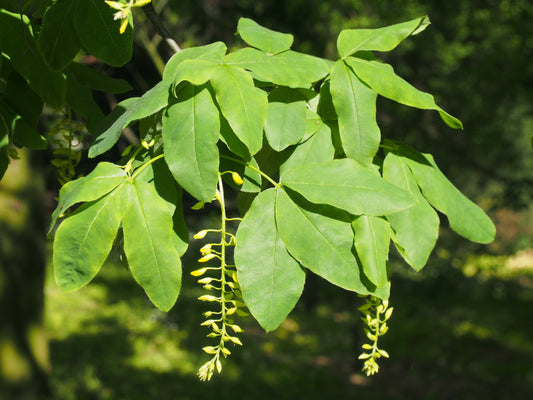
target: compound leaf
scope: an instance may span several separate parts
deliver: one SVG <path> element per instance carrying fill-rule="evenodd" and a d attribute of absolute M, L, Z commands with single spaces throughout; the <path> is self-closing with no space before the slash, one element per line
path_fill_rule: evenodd
<path fill-rule="evenodd" d="M 301 199 L 298 204 L 283 190 L 277 190 L 276 205 L 276 222 L 278 231 L 290 254 L 304 266 L 330 282 L 345 289 L 354 291 L 361 294 L 367 294 L 371 293 L 382 298 L 388 298 L 388 287 L 378 289 L 369 282 L 363 283 L 358 263 L 352 251 L 353 245 L 353 232 L 351 226 L 350 216 L 344 212 L 321 206 L 312 205 Z"/>
<path fill-rule="evenodd" d="M 245 303 L 252 314 L 263 328 L 267 331 L 275 330 L 294 307 L 302 292 L 305 280 L 305 273 L 298 263 L 288 252 L 277 231 L 275 217 L 275 208 L 276 190 L 272 188 L 263 192 L 257 196 L 239 226 L 236 237 L 235 259 L 238 277 Z"/>

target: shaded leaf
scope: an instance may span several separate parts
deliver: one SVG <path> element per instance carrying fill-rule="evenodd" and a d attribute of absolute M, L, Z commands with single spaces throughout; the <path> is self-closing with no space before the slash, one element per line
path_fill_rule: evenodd
<path fill-rule="evenodd" d="M 45 62 L 38 50 L 37 45 L 29 19 L 25 16 L 20 14 L 12 14 L 0 8 L 0 26 L 2 26 L 0 33 L 0 42 L 2 45 L 2 52 L 7 54 L 18 72 L 25 78 L 32 89 L 49 105 L 54 108 L 59 108 L 63 106 L 65 96 L 66 86 L 65 80 L 61 73 L 52 71 Z"/>
<path fill-rule="evenodd" d="M 45 60 L 52 69 L 57 70 L 63 70 L 73 59 L 81 48 L 81 43 L 74 25 L 74 17 L 76 8 L 78 4 L 78 0 L 58 0 L 49 7 L 45 13 L 39 35 L 38 42 L 39 48 Z"/>
<path fill-rule="evenodd" d="M 108 64 L 115 67 L 122 66 L 130 60 L 132 55 L 133 33 L 131 20 L 123 34 L 119 33 L 121 20 L 114 20 L 114 13 L 116 12 L 103 1 L 99 0 L 79 0 L 75 11 L 74 24 L 80 40 L 85 48 L 93 55 Z"/>
<path fill-rule="evenodd" d="M 270 92 L 268 96 L 268 104 L 264 131 L 270 145 L 275 151 L 280 151 L 291 145 L 298 143 L 304 135 L 306 130 L 306 102 L 304 97 L 296 90 L 285 87 L 279 87 Z"/>
<path fill-rule="evenodd" d="M 94 90 L 102 91 L 112 93 L 123 93 L 132 90 L 131 86 L 126 80 L 111 77 L 103 74 L 83 64 L 72 62 L 67 69 L 68 73 L 74 76 L 78 82 Z"/>

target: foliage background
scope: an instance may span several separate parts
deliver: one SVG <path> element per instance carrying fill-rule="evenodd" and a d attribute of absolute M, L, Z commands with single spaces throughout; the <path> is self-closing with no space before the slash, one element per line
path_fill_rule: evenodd
<path fill-rule="evenodd" d="M 386 1 L 340 0 L 327 2 L 312 0 L 273 1 L 225 0 L 163 0 L 154 2 L 174 38 L 183 48 L 222 40 L 230 47 L 240 45 L 234 31 L 239 16 L 251 17 L 263 25 L 296 35 L 295 49 L 333 58 L 336 36 L 341 29 L 384 26 L 428 14 L 433 24 L 422 34 L 409 39 L 386 57 L 401 76 L 421 89 L 437 94 L 437 102 L 464 122 L 465 132 L 451 131 L 433 115 L 380 100 L 380 124 L 384 136 L 401 139 L 433 155 L 446 174 L 473 200 L 489 211 L 498 226 L 498 239 L 489 246 L 477 246 L 444 231 L 433 257 L 424 271 L 415 275 L 394 262 L 394 283 L 391 300 L 396 310 L 383 344 L 393 359 L 383 362 L 379 376 L 364 379 L 356 359 L 360 343 L 356 298 L 338 292 L 317 279 L 307 286 L 303 301 L 279 330 L 266 336 L 249 320 L 245 347 L 236 351 L 221 379 L 208 384 L 198 382 L 194 372 L 201 362 L 204 333 L 199 326 L 202 308 L 194 301 L 198 294 L 194 280 L 185 277 L 183 295 L 169 316 L 155 310 L 118 266 L 110 264 L 98 280 L 75 294 L 60 293 L 49 275 L 46 290 L 46 313 L 51 342 L 52 382 L 55 389 L 54 399 L 125 399 L 169 397 L 188 398 L 272 397 L 289 398 L 355 397 L 383 399 L 423 398 L 427 399 L 530 398 L 533 394 L 533 327 L 529 317 L 532 304 L 533 236 L 533 159 L 531 152 L 533 54 L 533 5 L 528 1 Z M 159 79 L 158 68 L 171 54 L 137 12 L 134 58 L 131 64 L 108 73 L 127 79 L 136 88 L 128 96 L 146 91 Z M 204 227 L 211 220 L 208 214 L 201 218 L 190 216 L 190 226 Z M 194 269 L 193 247 L 184 263 L 185 271 Z M 108 109 L 117 100 L 101 95 L 100 102 Z M 50 170 L 48 187 L 54 189 L 54 174 Z M 84 162 L 78 172 L 90 170 L 92 166 Z"/>

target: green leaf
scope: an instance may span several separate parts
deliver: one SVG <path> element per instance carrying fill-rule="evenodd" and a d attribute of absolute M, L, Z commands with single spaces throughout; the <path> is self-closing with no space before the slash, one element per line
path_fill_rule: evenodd
<path fill-rule="evenodd" d="M 12 14 L 4 10 L 0 9 L 0 26 L 2 26 L 0 33 L 0 41 L 2 45 L 2 52 L 8 55 L 12 63 L 18 72 L 25 78 L 32 89 L 50 106 L 57 109 L 63 106 L 66 87 L 65 78 L 58 72 L 52 71 L 45 62 L 37 48 L 37 44 L 33 34 L 30 21 L 26 16 L 19 14 Z"/>
<path fill-rule="evenodd" d="M 240 18 L 238 23 L 237 32 L 246 43 L 253 47 L 255 47 L 271 55 L 276 54 L 289 49 L 293 42 L 294 37 L 290 34 L 286 34 L 274 31 L 264 27 L 252 20 L 247 18 Z"/>
<path fill-rule="evenodd" d="M 72 109 L 85 118 L 85 123 L 89 131 L 94 131 L 105 117 L 99 106 L 94 100 L 92 91 L 86 86 L 78 82 L 76 79 L 69 75 L 67 75 L 67 87 L 66 98 L 67 102 L 71 107 Z"/>
<path fill-rule="evenodd" d="M 344 212 L 323 206 L 312 205 L 300 199 L 298 204 L 290 198 L 284 190 L 277 190 L 276 207 L 276 222 L 278 231 L 290 254 L 304 266 L 330 282 L 345 289 L 354 291 L 361 294 L 374 294 L 382 298 L 388 298 L 388 287 L 379 290 L 369 282 L 365 285 L 362 280 L 358 263 L 352 250 L 353 246 L 353 232 L 351 226 L 350 216 Z"/>
<path fill-rule="evenodd" d="M 255 87 L 252 78 L 243 69 L 225 65 L 217 68 L 213 73 L 211 79 L 211 84 L 216 94 L 216 98 L 222 112 L 235 134 L 247 147 L 251 155 L 256 153 L 262 148 L 263 129 L 266 116 L 267 102 L 267 96 L 265 92 Z"/>
<path fill-rule="evenodd" d="M 124 238 L 124 250 L 133 276 L 146 293 L 154 305 L 162 311 L 168 311 L 174 304 L 178 296 L 181 284 L 181 262 L 173 240 L 172 216 L 166 203 L 157 193 L 154 186 L 140 180 L 136 180 L 127 184 L 129 191 L 129 201 L 124 214 L 123 224 Z"/>
<path fill-rule="evenodd" d="M 53 262 L 56 280 L 62 291 L 73 291 L 82 287 L 91 281 L 97 273 L 107 258 L 111 249 L 122 219 L 126 202 L 124 186 L 120 186 L 110 193 L 96 201 L 84 205 L 61 223 L 56 233 L 53 246 Z"/>
<path fill-rule="evenodd" d="M 307 164 L 325 162 L 333 160 L 334 154 L 334 148 L 332 142 L 330 128 L 322 122 L 317 132 L 304 142 L 296 146 L 292 153 L 282 165 L 280 169 L 280 173 L 282 176 L 284 172 Z"/>
<path fill-rule="evenodd" d="M 386 216 L 393 231 L 393 241 L 403 258 L 414 270 L 419 271 L 424 267 L 437 240 L 439 231 L 439 217 L 435 211 L 424 198 L 408 165 L 407 159 L 389 151 L 384 161 L 383 168 L 383 176 L 385 180 L 398 186 L 408 191 L 419 200 L 413 207 Z"/>
<path fill-rule="evenodd" d="M 51 217 L 51 221 L 48 235 L 53 230 L 60 215 L 66 212 L 68 208 L 79 202 L 89 202 L 94 201 L 107 194 L 114 189 L 125 180 L 127 176 L 123 169 L 114 164 L 106 162 L 100 162 L 91 173 L 86 176 L 66 183 L 60 190 L 58 204 Z"/>
<path fill-rule="evenodd" d="M 363 83 L 343 61 L 337 61 L 331 70 L 330 85 L 331 94 L 336 113 L 338 117 L 339 128 L 342 146 L 347 157 L 351 158 L 366 166 L 370 165 L 378 149 L 381 138 L 380 130 L 376 121 L 376 104 L 377 94 Z"/>
<path fill-rule="evenodd" d="M 93 55 L 108 64 L 115 67 L 121 66 L 125 64 L 130 60 L 132 55 L 133 33 L 131 20 L 123 34 L 119 32 L 121 21 L 113 19 L 115 11 L 103 1 L 99 0 L 80 0 L 76 9 L 74 23 L 78 36 L 86 50 Z"/>
<path fill-rule="evenodd" d="M 219 118 L 219 112 L 213 101 L 209 92 L 206 87 L 198 87 L 190 85 L 181 90 L 178 101 L 170 105 L 163 114 L 163 135 L 165 159 L 174 177 L 183 188 L 198 200 L 208 202 L 214 199 L 218 177 L 219 155 L 217 145 L 220 127 Z"/>
<path fill-rule="evenodd" d="M 202 85 L 209 81 L 210 78 L 215 69 L 219 64 L 214 62 L 200 59 L 192 59 L 188 60 L 185 60 L 176 67 L 173 82 L 174 93 L 176 88 L 181 82 L 187 81 L 194 85 Z"/>
<path fill-rule="evenodd" d="M 229 54 L 224 59 L 225 64 L 239 67 L 253 71 L 257 75 L 257 79 L 283 86 L 292 87 L 306 87 L 310 84 L 318 81 L 326 76 L 329 72 L 329 67 L 324 60 L 319 58 L 289 50 L 273 56 L 268 55 L 258 50 L 251 48 L 245 48 Z"/>
<path fill-rule="evenodd" d="M 428 16 L 424 16 L 407 22 L 376 29 L 354 29 L 344 30 L 338 35 L 337 46 L 339 55 L 343 58 L 359 51 L 389 51 L 393 49 L 406 38 L 419 33 L 425 29 L 430 23 Z"/>
<path fill-rule="evenodd" d="M 405 145 L 397 145 L 395 152 L 397 155 L 405 157 L 418 185 L 421 189 L 424 196 L 435 208 L 446 215 L 452 229 L 459 234 L 472 241 L 482 243 L 489 243 L 495 239 L 495 226 L 482 209 L 467 198 L 451 183 L 439 169 L 431 155 L 420 153 Z"/>
<path fill-rule="evenodd" d="M 170 212 L 173 216 L 173 243 L 179 255 L 182 256 L 188 248 L 188 230 L 184 219 L 182 201 L 183 192 L 174 179 L 166 163 L 163 159 L 158 159 L 147 166 L 137 175 L 136 179 L 142 180 L 153 185 L 158 195 L 165 201 Z"/>
<path fill-rule="evenodd" d="M 357 254 L 361 263 L 363 272 L 368 279 L 379 288 L 384 287 L 388 283 L 387 268 L 387 264 L 390 240 L 390 227 L 388 222 L 384 219 L 377 217 L 363 215 L 358 217 L 351 223 L 354 231 L 354 243 Z"/>
<path fill-rule="evenodd" d="M 436 104 L 434 98 L 431 94 L 420 91 L 397 75 L 395 73 L 393 68 L 388 64 L 375 61 L 369 61 L 359 58 L 353 57 L 349 57 L 344 60 L 354 71 L 357 76 L 373 90 L 382 96 L 386 97 L 402 104 L 421 109 L 434 110 L 438 111 L 443 121 L 449 126 L 455 129 L 462 129 L 462 122 L 445 111 Z"/>
<path fill-rule="evenodd" d="M 0 97 L 0 112 L 2 115 L 3 122 L 11 136 L 13 144 L 14 144 L 18 147 L 28 147 L 34 149 L 46 149 L 46 141 L 44 137 L 38 133 L 34 126 L 32 126 L 24 119 L 19 115 L 7 104 Z"/>
<path fill-rule="evenodd" d="M 127 127 L 132 121 L 144 118 L 153 114 L 160 110 L 168 104 L 169 98 L 169 82 L 161 81 L 139 98 L 130 98 L 118 104 L 116 108 L 107 117 L 96 131 L 97 138 L 89 150 L 89 157 L 93 158 L 103 153 L 111 148 L 118 140 L 123 129 Z"/>
<path fill-rule="evenodd" d="M 321 163 L 308 164 L 285 172 L 282 177 L 281 183 L 296 191 L 313 203 L 326 204 L 343 209 L 355 215 L 363 214 L 377 216 L 389 214 L 411 207 L 415 204 L 415 200 L 411 194 L 400 188 L 385 181 L 374 173 L 360 165 L 356 161 L 349 159 L 340 159 Z"/>
<path fill-rule="evenodd" d="M 112 93 L 121 93 L 130 91 L 132 88 L 128 82 L 122 79 L 113 78 L 103 74 L 83 64 L 72 62 L 65 71 L 74 76 L 78 82 L 94 90 Z"/>
<path fill-rule="evenodd" d="M 72 60 L 81 48 L 81 43 L 74 25 L 74 16 L 76 8 L 78 4 L 78 0 L 58 0 L 46 11 L 39 34 L 38 42 L 39 48 L 45 60 L 52 69 L 62 71 Z"/>
<path fill-rule="evenodd" d="M 173 55 L 166 64 L 163 74 L 163 81 L 173 81 L 180 65 L 187 60 L 198 60 L 214 62 L 218 64 L 221 64 L 227 49 L 226 45 L 221 42 L 217 42 L 203 46 L 193 47 L 181 50 L 181 51 Z"/>
<path fill-rule="evenodd" d="M 306 102 L 304 97 L 296 90 L 285 87 L 279 87 L 270 92 L 268 96 L 268 104 L 264 131 L 270 145 L 275 151 L 280 151 L 291 145 L 298 143 L 304 135 L 306 130 Z"/>
<path fill-rule="evenodd" d="M 237 268 L 238 279 L 242 292 L 243 298 L 249 310 L 262 327 L 267 331 L 275 330 L 294 307 L 302 292 L 305 280 L 305 273 L 298 263 L 288 252 L 277 231 L 275 217 L 275 210 L 276 190 L 271 188 L 263 192 L 257 196 L 239 226 L 236 236 L 235 261 Z"/>
<path fill-rule="evenodd" d="M 43 108 L 43 102 L 39 95 L 33 91 L 24 78 L 22 78 L 14 69 L 8 75 L 3 97 L 6 102 L 15 113 L 19 115 L 33 128 L 37 127 Z M 46 144 L 44 137 L 42 138 L 42 142 L 45 146 Z"/>

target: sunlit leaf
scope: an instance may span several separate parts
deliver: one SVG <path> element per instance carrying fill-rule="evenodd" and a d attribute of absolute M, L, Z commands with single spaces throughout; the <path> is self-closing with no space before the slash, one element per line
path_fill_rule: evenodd
<path fill-rule="evenodd" d="M 305 274 L 299 264 L 288 252 L 277 231 L 275 217 L 275 211 L 276 189 L 268 189 L 257 196 L 239 226 L 236 237 L 235 260 L 237 266 L 238 280 L 240 284 L 244 300 L 249 310 L 259 323 L 267 332 L 277 328 L 293 308 L 302 292 L 305 279 Z"/>

